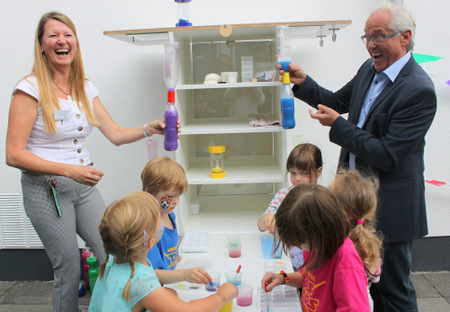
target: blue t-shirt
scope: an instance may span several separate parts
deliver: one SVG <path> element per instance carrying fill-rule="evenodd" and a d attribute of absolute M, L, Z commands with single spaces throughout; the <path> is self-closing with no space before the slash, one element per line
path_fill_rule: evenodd
<path fill-rule="evenodd" d="M 129 263 L 120 264 L 116 264 L 112 255 L 109 255 L 103 278 L 99 277 L 95 285 L 89 307 L 89 312 L 124 311 L 131 311 L 135 304 L 161 285 L 152 266 L 148 266 L 135 262 L 135 272 L 130 284 L 130 299 L 128 303 L 121 294 L 131 275 L 131 268 Z"/>
<path fill-rule="evenodd" d="M 178 233 L 176 226 L 175 218 L 175 214 L 173 212 L 168 215 L 173 225 L 173 229 L 170 229 L 164 226 L 164 231 L 162 235 L 161 240 L 150 249 L 148 253 L 147 258 L 151 263 L 154 269 L 158 269 L 171 270 L 175 269 L 177 263 L 178 255 L 178 244 L 179 240 Z"/>

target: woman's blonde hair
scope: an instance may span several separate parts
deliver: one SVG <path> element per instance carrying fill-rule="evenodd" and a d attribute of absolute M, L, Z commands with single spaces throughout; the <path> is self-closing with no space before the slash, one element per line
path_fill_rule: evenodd
<path fill-rule="evenodd" d="M 378 200 L 378 191 L 379 185 L 378 180 L 374 177 L 363 177 L 357 170 L 347 171 L 344 170 L 339 172 L 330 186 L 330 190 L 335 196 L 337 200 L 347 213 L 351 227 L 349 237 L 354 243 L 356 249 L 366 269 L 372 273 L 381 260 L 382 256 L 382 243 L 381 234 L 376 232 L 375 228 L 376 218 L 376 211 Z"/>
<path fill-rule="evenodd" d="M 146 192 L 134 192 L 112 203 L 106 210 L 99 227 L 100 234 L 102 239 L 106 254 L 114 256 L 116 261 L 120 263 L 129 262 L 131 267 L 131 275 L 123 291 L 122 295 L 128 302 L 130 297 L 130 292 L 131 280 L 134 275 L 135 267 L 135 261 L 142 252 L 147 249 L 148 240 L 157 236 L 160 214 L 159 205 L 156 199 L 150 194 Z M 102 265 L 101 263 L 99 275 L 100 279 L 104 276 L 107 259 Z"/>
<path fill-rule="evenodd" d="M 70 28 L 74 34 L 77 44 L 74 60 L 71 65 L 70 78 L 72 80 L 70 93 L 73 99 L 77 103 L 84 112 L 89 123 L 95 126 L 99 126 L 99 122 L 96 119 L 88 99 L 85 89 L 85 75 L 79 41 L 77 35 L 75 26 L 71 20 L 64 14 L 56 12 L 48 12 L 41 17 L 37 27 L 35 36 L 34 59 L 34 63 L 31 75 L 35 76 L 37 80 L 39 88 L 39 98 L 38 105 L 42 107 L 44 122 L 46 130 L 50 132 L 56 132 L 56 124 L 54 116 L 55 108 L 60 110 L 59 101 L 52 87 L 53 74 L 47 62 L 46 57 L 41 48 L 44 29 L 46 22 L 52 19 L 62 22 Z"/>
<path fill-rule="evenodd" d="M 186 192 L 188 184 L 185 172 L 181 165 L 174 160 L 164 156 L 159 156 L 148 162 L 144 168 L 141 174 L 142 186 L 143 190 L 155 196 L 160 190 L 167 190 L 173 187 L 181 194 Z"/>

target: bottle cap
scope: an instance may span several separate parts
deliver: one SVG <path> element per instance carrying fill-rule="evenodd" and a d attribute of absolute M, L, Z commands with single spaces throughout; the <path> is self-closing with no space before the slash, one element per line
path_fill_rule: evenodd
<path fill-rule="evenodd" d="M 283 73 L 282 82 L 283 84 L 287 84 L 290 83 L 290 76 L 289 72 L 285 72 Z"/>
<path fill-rule="evenodd" d="M 86 260 L 86 263 L 90 266 L 96 266 L 98 265 L 97 260 L 98 259 L 94 256 L 90 256 L 92 257 L 88 257 Z"/>
<path fill-rule="evenodd" d="M 171 90 L 169 90 L 168 93 L 168 102 L 171 103 L 175 103 L 175 91 Z"/>

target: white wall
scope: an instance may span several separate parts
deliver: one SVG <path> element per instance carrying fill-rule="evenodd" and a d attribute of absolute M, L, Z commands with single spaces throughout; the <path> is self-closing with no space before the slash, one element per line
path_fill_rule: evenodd
<path fill-rule="evenodd" d="M 4 138 L 6 133 L 10 96 L 15 84 L 30 71 L 33 63 L 33 44 L 35 28 L 41 15 L 52 10 L 60 11 L 68 15 L 77 26 L 87 76 L 92 80 L 101 91 L 100 98 L 114 119 L 123 126 L 143 125 L 147 121 L 162 117 L 166 98 L 165 85 L 163 79 L 163 50 L 161 46 L 151 47 L 138 47 L 104 36 L 102 31 L 113 30 L 173 27 L 176 19 L 176 8 L 173 0 L 138 0 L 130 1 L 98 0 L 93 1 L 43 0 L 38 1 L 20 0 L 11 1 L 1 0 L 0 37 L 2 41 L 0 51 L 0 131 L 0 192 L 21 192 L 19 170 L 5 166 Z M 234 0 L 191 0 L 191 21 L 196 25 L 208 25 L 293 21 L 334 20 L 352 20 L 353 24 L 339 32 L 337 42 L 333 43 L 330 38 L 326 38 L 322 49 L 316 40 L 296 40 L 292 42 L 294 61 L 299 64 L 320 83 L 332 90 L 336 90 L 350 79 L 368 55 L 359 37 L 363 34 L 364 23 L 372 7 L 382 2 L 378 0 L 322 0 L 314 1 L 282 0 L 275 2 L 271 0 L 250 1 Z M 106 140 L 96 129 L 89 139 L 89 148 L 96 167 L 106 174 L 98 186 L 107 204 L 128 193 L 140 189 L 140 173 L 147 160 L 145 140 L 117 148 Z M 450 3 L 445 0 L 435 0 L 430 3 L 417 0 L 405 0 L 404 4 L 411 8 L 416 17 L 418 26 L 415 52 L 446 57 L 450 58 L 450 44 L 445 31 L 450 27 L 450 20 L 441 12 L 450 10 Z M 449 153 L 449 136 L 443 122 L 450 118 L 450 86 L 444 84 L 438 79 L 434 79 L 439 95 L 438 115 L 427 137 L 426 164 L 426 178 L 450 182 Z M 328 142 L 328 130 L 309 118 L 306 105 L 297 102 L 297 127 L 289 133 L 289 149 L 295 140 L 304 140 L 316 144 L 322 149 L 324 157 L 324 175 L 319 183 L 326 185 L 330 182 L 336 169 L 339 147 Z M 430 236 L 450 235 L 450 214 L 447 203 L 450 198 L 450 188 L 427 186 L 427 195 Z M 162 138 L 159 137 L 159 154 L 173 157 L 173 153 L 165 152 L 162 147 Z M 450 80 L 450 70 L 446 80 Z"/>

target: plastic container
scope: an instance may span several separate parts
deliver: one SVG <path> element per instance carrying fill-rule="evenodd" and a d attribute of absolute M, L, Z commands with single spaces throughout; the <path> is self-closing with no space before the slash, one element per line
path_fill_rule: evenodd
<path fill-rule="evenodd" d="M 178 80 L 179 62 L 178 56 L 179 46 L 178 42 L 174 41 L 167 41 L 164 46 L 165 51 L 164 66 L 164 78 L 166 86 L 168 89 L 168 103 L 164 115 L 164 120 L 166 127 L 164 130 L 164 148 L 168 151 L 175 151 L 178 147 L 178 131 L 177 129 L 178 113 L 175 106 L 175 88 Z"/>
<path fill-rule="evenodd" d="M 207 284 L 205 285 L 205 289 L 208 291 L 217 291 L 217 290 L 220 286 L 220 282 L 221 274 L 217 272 L 208 272 L 209 276 L 210 275 L 212 279 L 211 283 L 212 281 L 213 286 L 209 284 Z"/>
<path fill-rule="evenodd" d="M 288 69 L 290 62 L 291 64 L 291 52 L 290 50 L 291 46 L 289 34 L 289 26 L 285 25 L 281 25 L 283 26 L 276 26 L 277 45 L 278 63 L 282 66 L 282 70 L 286 72 L 288 72 L 289 68 Z"/>
<path fill-rule="evenodd" d="M 178 22 L 176 24 L 177 27 L 190 26 L 192 26 L 192 24 L 189 20 L 190 16 L 190 4 L 191 0 L 175 0 L 177 7 L 177 18 Z"/>
<path fill-rule="evenodd" d="M 97 258 L 94 256 L 90 256 L 92 257 L 88 257 L 86 261 L 89 266 L 88 274 L 89 278 L 90 289 L 91 293 L 94 291 L 94 287 L 99 273 L 99 269 L 97 261 Z"/>
<path fill-rule="evenodd" d="M 225 273 L 226 279 L 226 281 L 235 285 L 236 286 L 240 286 L 242 283 L 242 272 L 237 273 L 236 271 L 229 271 Z"/>
<path fill-rule="evenodd" d="M 230 300 L 227 304 L 223 305 L 218 311 L 219 312 L 231 312 L 233 307 L 233 300 Z"/>
<path fill-rule="evenodd" d="M 209 174 L 211 178 L 217 179 L 219 178 L 223 178 L 226 176 L 226 172 L 224 169 L 224 158 L 225 146 L 221 145 L 211 145 L 213 146 L 209 146 L 208 150 L 210 154 L 210 170 Z"/>
<path fill-rule="evenodd" d="M 291 129 L 295 127 L 295 118 L 294 97 L 289 82 L 289 73 L 285 72 L 283 75 L 283 83 L 281 88 L 280 97 L 281 106 L 282 120 L 282 127 L 285 129 Z"/>
<path fill-rule="evenodd" d="M 84 285 L 86 290 L 88 290 L 90 289 L 88 273 L 89 266 L 86 261 L 88 257 L 93 256 L 93 254 L 89 247 L 86 245 L 82 250 L 81 254 L 82 262 L 82 269 L 84 281 Z"/>
<path fill-rule="evenodd" d="M 238 73 L 239 72 L 221 72 L 221 81 L 227 83 L 237 83 Z"/>
<path fill-rule="evenodd" d="M 237 287 L 239 292 L 236 300 L 238 305 L 241 306 L 248 306 L 252 304 L 253 294 L 253 287 L 249 285 L 242 285 Z"/>
<path fill-rule="evenodd" d="M 155 158 L 157 157 L 157 139 L 153 138 L 147 140 L 147 147 L 148 161 L 150 161 Z"/>
<path fill-rule="evenodd" d="M 234 258 L 240 257 L 241 255 L 241 246 L 240 235 L 230 235 L 228 236 L 227 237 L 228 243 L 229 257 Z"/>
<path fill-rule="evenodd" d="M 175 107 L 175 103 L 168 102 L 164 115 L 164 120 L 166 127 L 164 130 L 164 147 L 166 151 L 173 151 L 177 150 L 178 146 L 178 141 L 177 137 L 178 137 L 177 127 L 178 113 Z"/>

